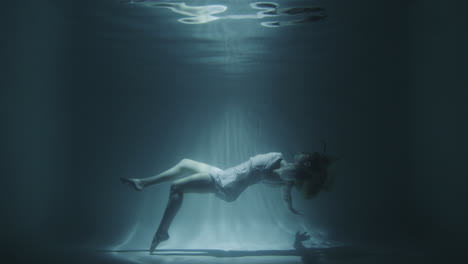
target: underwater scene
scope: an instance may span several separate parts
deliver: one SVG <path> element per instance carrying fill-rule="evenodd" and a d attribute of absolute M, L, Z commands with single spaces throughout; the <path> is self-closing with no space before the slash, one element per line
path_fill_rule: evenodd
<path fill-rule="evenodd" d="M 465 62 L 467 38 L 463 13 L 467 4 L 435 1 L 307 0 L 95 0 L 65 1 L 9 1 L 0 12 L 2 31 L 2 102 L 4 166 L 2 200 L 2 246 L 6 263 L 241 263 L 316 264 L 363 263 L 448 263 L 463 258 L 464 239 L 468 235 L 464 164 L 467 143 Z"/>

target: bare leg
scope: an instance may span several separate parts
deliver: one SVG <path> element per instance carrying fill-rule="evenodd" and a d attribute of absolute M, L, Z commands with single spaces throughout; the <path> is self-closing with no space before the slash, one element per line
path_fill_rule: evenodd
<path fill-rule="evenodd" d="M 171 168 L 159 174 L 145 178 L 140 179 L 132 178 L 120 178 L 121 182 L 131 185 L 135 190 L 140 191 L 146 187 L 151 185 L 156 184 L 170 180 L 174 180 L 188 174 L 203 173 L 208 173 L 212 167 L 210 165 L 188 159 L 182 159 L 178 164 Z"/>
<path fill-rule="evenodd" d="M 150 254 L 153 252 L 160 242 L 167 240 L 169 237 L 168 230 L 175 216 L 179 210 L 182 204 L 184 193 L 207 193 L 215 191 L 215 187 L 211 177 L 208 172 L 201 172 L 176 181 L 171 185 L 171 189 L 168 203 L 163 216 L 156 233 L 153 239 L 150 249 Z"/>

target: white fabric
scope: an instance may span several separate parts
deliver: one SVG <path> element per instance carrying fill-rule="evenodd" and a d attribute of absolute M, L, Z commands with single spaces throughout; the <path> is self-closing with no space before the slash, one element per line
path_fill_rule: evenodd
<path fill-rule="evenodd" d="M 228 202 L 236 200 L 241 193 L 249 186 L 259 182 L 270 175 L 275 167 L 282 159 L 282 153 L 272 152 L 265 154 L 260 154 L 250 158 L 249 160 L 234 167 L 224 170 L 214 167 L 211 169 L 210 174 L 214 181 L 217 189 L 216 195 L 220 198 Z"/>

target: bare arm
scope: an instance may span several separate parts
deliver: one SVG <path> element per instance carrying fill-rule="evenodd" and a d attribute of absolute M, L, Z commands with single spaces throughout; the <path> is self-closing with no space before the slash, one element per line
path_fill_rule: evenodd
<path fill-rule="evenodd" d="M 298 215 L 302 215 L 300 212 L 293 208 L 292 203 L 292 198 L 291 193 L 293 185 L 293 182 L 288 182 L 283 188 L 283 199 L 286 205 L 291 212 Z"/>

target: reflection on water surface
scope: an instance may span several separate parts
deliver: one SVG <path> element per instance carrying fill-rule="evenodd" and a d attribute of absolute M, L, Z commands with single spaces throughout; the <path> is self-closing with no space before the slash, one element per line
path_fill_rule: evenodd
<path fill-rule="evenodd" d="M 126 0 L 121 3 L 143 5 L 148 7 L 165 8 L 169 9 L 173 12 L 187 16 L 177 20 L 185 24 L 202 24 L 221 19 L 255 19 L 262 20 L 266 18 L 271 19 L 276 18 L 272 21 L 263 21 L 259 24 L 266 27 L 275 27 L 288 26 L 315 22 L 324 20 L 327 16 L 323 7 L 298 7 L 280 8 L 278 3 L 270 2 L 254 2 L 249 5 L 253 9 L 254 13 L 243 14 L 221 15 L 228 10 L 228 6 L 222 5 L 205 5 L 199 6 L 189 5 L 183 2 L 168 2 L 152 0 Z"/>

